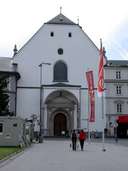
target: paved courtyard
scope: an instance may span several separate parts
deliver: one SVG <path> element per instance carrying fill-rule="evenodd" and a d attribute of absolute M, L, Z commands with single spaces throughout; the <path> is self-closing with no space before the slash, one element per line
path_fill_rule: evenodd
<path fill-rule="evenodd" d="M 8 161 L 8 162 L 0 164 L 0 171 L 127 171 L 128 169 L 128 148 L 127 146 L 123 146 L 119 144 L 106 143 L 105 145 L 106 149 L 106 153 L 102 151 L 102 143 L 98 143 L 98 142 L 88 144 L 86 141 L 85 146 L 85 147 L 84 151 L 80 151 L 79 149 L 76 151 L 72 151 L 70 147 L 70 141 L 66 140 L 62 140 L 58 141 L 54 140 L 45 140 L 44 143 L 40 144 L 35 144 L 20 155 L 14 159 Z"/>

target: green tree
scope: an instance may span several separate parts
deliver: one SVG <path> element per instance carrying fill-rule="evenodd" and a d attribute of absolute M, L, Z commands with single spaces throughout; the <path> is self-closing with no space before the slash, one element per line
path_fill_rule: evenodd
<path fill-rule="evenodd" d="M 0 115 L 4 116 L 9 114 L 9 110 L 8 106 L 9 100 L 9 96 L 7 92 L 8 88 L 8 82 L 7 78 L 3 77 L 1 77 L 0 80 Z"/>

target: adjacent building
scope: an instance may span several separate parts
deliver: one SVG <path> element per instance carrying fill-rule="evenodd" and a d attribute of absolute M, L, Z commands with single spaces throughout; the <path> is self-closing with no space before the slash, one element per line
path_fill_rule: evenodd
<path fill-rule="evenodd" d="M 106 112 L 105 111 L 107 121 L 106 122 L 106 127 L 108 128 L 109 132 L 108 134 L 111 136 L 115 135 L 114 134 L 114 127 L 117 127 L 118 125 L 118 129 L 117 132 L 119 137 L 123 137 L 128 136 L 128 94 L 128 61 L 124 60 L 108 60 L 107 63 L 104 68 L 105 70 L 105 89 L 106 87 L 105 94 Z"/>

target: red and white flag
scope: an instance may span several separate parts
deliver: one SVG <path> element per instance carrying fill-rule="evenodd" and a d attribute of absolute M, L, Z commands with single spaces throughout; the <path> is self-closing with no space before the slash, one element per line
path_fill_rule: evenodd
<path fill-rule="evenodd" d="M 100 48 L 99 55 L 100 53 L 100 58 L 98 72 L 98 83 L 97 90 L 99 94 L 102 94 L 104 90 L 104 69 L 105 59 L 104 54 L 104 50 L 102 46 L 102 40 L 101 43 Z"/>
<path fill-rule="evenodd" d="M 94 86 L 93 71 L 89 71 L 87 72 L 86 73 L 86 77 L 88 85 L 88 92 L 90 99 L 89 112 L 88 116 L 89 115 L 88 119 L 89 117 L 89 122 L 95 122 L 95 101 Z"/>

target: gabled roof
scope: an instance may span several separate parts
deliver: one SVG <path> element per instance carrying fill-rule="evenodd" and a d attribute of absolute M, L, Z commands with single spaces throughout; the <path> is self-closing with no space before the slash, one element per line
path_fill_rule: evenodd
<path fill-rule="evenodd" d="M 80 25 L 73 22 L 62 14 L 61 13 L 55 17 L 47 22 L 46 23 L 45 22 L 43 26 L 41 26 L 37 32 L 20 48 L 22 49 L 19 49 L 16 55 L 14 55 L 12 59 L 14 59 L 17 55 L 18 57 L 18 54 L 22 51 L 25 46 L 27 46 L 28 43 L 39 33 L 42 28 L 43 30 L 43 28 L 45 24 L 52 24 L 65 25 L 69 25 L 78 26 L 85 35 L 89 40 L 95 47 L 98 51 L 99 51 L 99 50 L 92 40 L 91 40 L 87 34 L 83 31 L 81 26 Z"/>
<path fill-rule="evenodd" d="M 63 24 L 68 25 L 75 25 L 77 24 L 73 22 L 62 14 L 61 13 L 46 23 L 47 24 L 62 24 L 65 25 Z"/>

